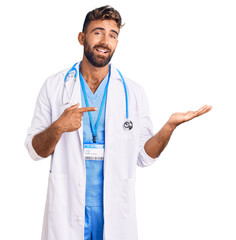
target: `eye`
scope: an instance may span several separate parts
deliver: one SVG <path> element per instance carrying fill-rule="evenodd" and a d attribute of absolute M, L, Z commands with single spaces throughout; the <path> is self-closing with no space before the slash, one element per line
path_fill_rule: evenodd
<path fill-rule="evenodd" d="M 102 32 L 95 32 L 95 35 L 102 35 Z"/>
<path fill-rule="evenodd" d="M 110 37 L 114 39 L 118 38 L 117 37 L 115 34 L 111 34 Z"/>

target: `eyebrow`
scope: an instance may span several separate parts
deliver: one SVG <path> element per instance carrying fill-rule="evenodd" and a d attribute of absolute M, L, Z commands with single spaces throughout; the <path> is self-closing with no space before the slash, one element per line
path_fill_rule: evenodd
<path fill-rule="evenodd" d="M 99 27 L 95 28 L 91 31 L 91 33 L 97 30 L 103 30 L 104 32 L 105 28 Z M 117 31 L 113 30 L 110 31 L 113 32 L 118 36 L 119 35 Z"/>

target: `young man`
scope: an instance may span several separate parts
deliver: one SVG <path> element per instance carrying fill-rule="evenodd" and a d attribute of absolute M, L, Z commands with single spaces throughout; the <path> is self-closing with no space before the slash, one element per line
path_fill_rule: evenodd
<path fill-rule="evenodd" d="M 87 14 L 82 31 L 78 37 L 79 42 L 84 48 L 83 60 L 72 67 L 50 77 L 43 86 L 37 99 L 35 114 L 26 141 L 26 145 L 32 158 L 37 160 L 51 156 L 51 164 L 47 200 L 46 204 L 42 240 L 137 240 L 137 234 L 135 208 L 135 173 L 136 165 L 143 167 L 151 165 L 163 150 L 167 144 L 174 129 L 180 124 L 210 111 L 211 106 L 205 106 L 197 111 L 173 114 L 168 121 L 156 135 L 152 135 L 152 124 L 150 119 L 147 100 L 142 87 L 122 75 L 114 66 L 109 63 L 117 46 L 119 33 L 122 23 L 120 14 L 108 5 L 94 10 Z"/>

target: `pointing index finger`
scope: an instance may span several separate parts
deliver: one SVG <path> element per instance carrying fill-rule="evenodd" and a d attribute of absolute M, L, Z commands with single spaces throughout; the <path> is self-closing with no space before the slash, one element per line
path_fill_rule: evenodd
<path fill-rule="evenodd" d="M 79 111 L 82 112 L 97 111 L 97 108 L 95 107 L 85 107 L 81 108 L 78 108 Z"/>

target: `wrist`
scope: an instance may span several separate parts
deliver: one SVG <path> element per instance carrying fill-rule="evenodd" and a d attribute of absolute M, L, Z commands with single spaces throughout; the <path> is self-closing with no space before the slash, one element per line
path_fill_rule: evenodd
<path fill-rule="evenodd" d="M 56 120 L 51 126 L 51 127 L 53 131 L 53 133 L 55 133 L 57 135 L 62 135 L 65 131 L 64 127 L 61 125 L 59 120 Z"/>
<path fill-rule="evenodd" d="M 176 122 L 171 121 L 171 119 L 169 119 L 166 124 L 168 128 L 172 131 L 174 131 L 178 125 L 179 124 L 174 123 Z"/>

